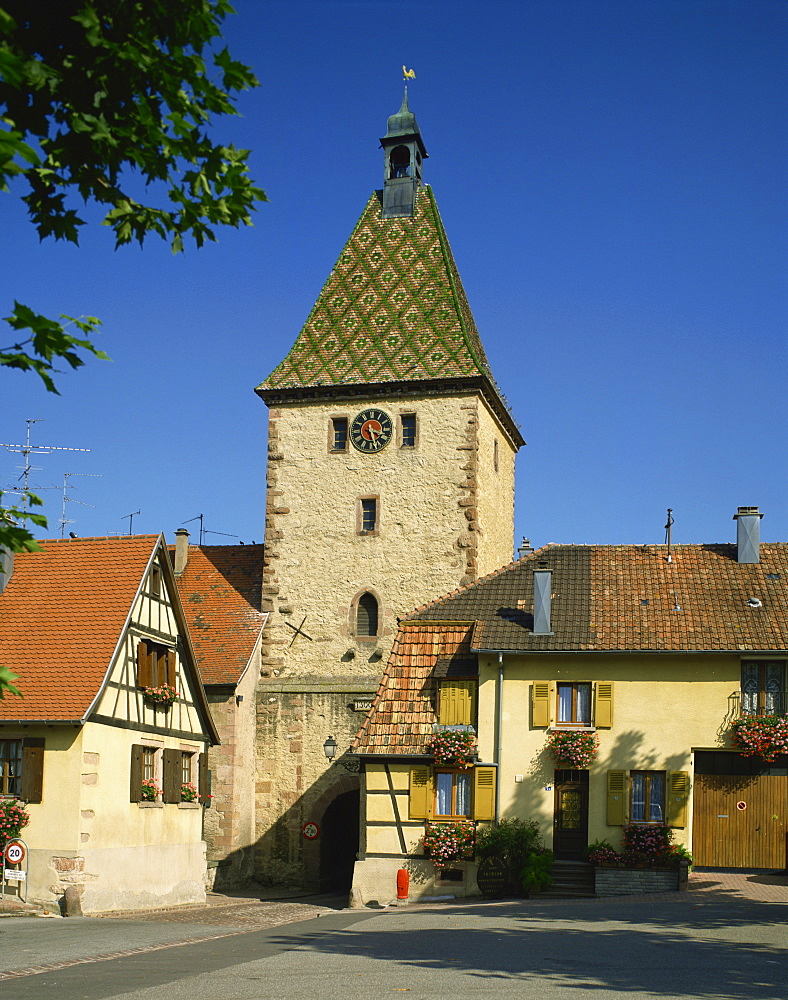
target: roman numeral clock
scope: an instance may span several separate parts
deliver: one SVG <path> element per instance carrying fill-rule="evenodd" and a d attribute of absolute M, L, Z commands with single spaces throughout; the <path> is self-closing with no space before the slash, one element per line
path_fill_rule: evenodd
<path fill-rule="evenodd" d="M 392 437 L 392 422 L 390 417 L 385 411 L 375 408 L 368 408 L 361 411 L 353 420 L 350 427 L 350 438 L 354 447 L 361 452 L 366 453 L 378 452 L 387 446 Z"/>

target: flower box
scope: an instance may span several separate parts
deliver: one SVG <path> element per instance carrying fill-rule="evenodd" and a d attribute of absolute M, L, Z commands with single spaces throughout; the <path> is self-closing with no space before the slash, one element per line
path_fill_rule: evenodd
<path fill-rule="evenodd" d="M 589 767 L 597 755 L 599 744 L 599 738 L 595 732 L 572 730 L 554 730 L 548 735 L 547 744 L 559 766 L 565 766 L 571 769 L 581 769 Z"/>
<path fill-rule="evenodd" d="M 143 688 L 143 696 L 147 702 L 157 705 L 161 705 L 168 708 L 173 704 L 177 697 L 177 690 L 172 686 L 167 684 L 163 684 L 158 686 L 149 686 Z"/>
<path fill-rule="evenodd" d="M 440 766 L 455 766 L 462 769 L 471 768 L 477 755 L 476 737 L 473 731 L 443 730 L 433 735 L 426 747 L 426 752 L 434 756 L 436 764 Z"/>
<path fill-rule="evenodd" d="M 775 715 L 756 716 L 748 715 L 733 722 L 731 729 L 734 746 L 745 756 L 759 756 L 766 762 L 773 763 L 778 757 L 788 754 L 788 718 Z"/>

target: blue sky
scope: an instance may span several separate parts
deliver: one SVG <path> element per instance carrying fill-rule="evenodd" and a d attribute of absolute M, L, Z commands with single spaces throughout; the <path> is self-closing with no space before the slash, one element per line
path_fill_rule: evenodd
<path fill-rule="evenodd" d="M 135 531 L 168 533 L 202 513 L 207 543 L 263 541 L 266 408 L 252 391 L 286 354 L 370 194 L 383 183 L 379 137 L 401 99 L 401 64 L 417 70 L 409 95 L 431 157 L 425 164 L 493 370 L 529 443 L 518 459 L 516 539 L 582 543 L 663 542 L 666 507 L 674 509 L 676 543 L 733 541 L 737 505 L 760 504 L 764 540 L 786 540 L 786 375 L 786 123 L 788 6 L 780 0 L 530 2 L 442 0 L 237 0 L 224 34 L 234 56 L 252 65 L 263 86 L 240 99 L 242 117 L 218 123 L 214 134 L 251 150 L 252 172 L 271 200 L 259 207 L 253 228 L 220 232 L 219 243 L 174 257 L 162 242 L 115 250 L 109 229 L 85 227 L 79 247 L 40 243 L 16 198 L 0 196 L 0 307 L 6 316 L 15 298 L 46 314 L 97 315 L 103 319 L 102 347 L 113 357 L 60 377 L 61 397 L 49 396 L 31 375 L 0 374 L 0 442 L 22 442 L 27 418 L 36 418 L 33 443 L 88 448 L 90 453 L 53 452 L 36 459 L 35 486 L 44 487 L 51 536 L 60 534 L 63 473 L 72 473 L 67 528 L 82 536 L 126 532 L 133 511 Z M 15 481 L 20 458 L 0 449 L 0 486 Z"/>

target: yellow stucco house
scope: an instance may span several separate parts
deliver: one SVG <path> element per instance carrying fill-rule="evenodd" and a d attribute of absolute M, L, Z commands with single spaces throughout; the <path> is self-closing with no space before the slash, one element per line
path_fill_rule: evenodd
<path fill-rule="evenodd" d="M 77 888 L 85 914 L 187 903 L 205 900 L 206 851 L 202 830 L 204 805 L 208 804 L 207 748 L 219 741 L 203 690 L 165 542 L 161 535 L 43 541 L 39 552 L 3 556 L 5 572 L 0 581 L 0 662 L 17 674 L 22 697 L 7 694 L 0 702 L 0 796 L 24 800 L 31 819 L 21 835 L 28 845 L 27 900 L 53 908 L 71 885 Z"/>
<path fill-rule="evenodd" d="M 411 871 L 411 896 L 476 893 L 474 863 L 462 863 L 440 882 L 421 848 L 425 824 L 464 820 L 486 822 L 503 817 L 536 820 L 558 860 L 581 860 L 587 844 L 604 839 L 619 847 L 624 823 L 666 823 L 673 828 L 674 841 L 692 850 L 697 865 L 742 868 L 785 868 L 788 824 L 788 753 L 769 760 L 742 753 L 732 739 L 731 724 L 743 715 L 785 716 L 788 649 L 788 544 L 760 543 L 758 508 L 739 508 L 737 544 L 615 546 L 549 545 L 484 578 L 418 610 L 403 620 L 378 692 L 354 744 L 364 770 L 362 842 L 353 882 L 357 902 L 392 899 L 399 867 Z M 445 728 L 473 729 L 478 737 L 478 761 L 471 771 L 437 767 L 425 748 L 435 732 Z M 599 748 L 588 766 L 561 767 L 547 744 L 554 733 L 593 733 Z"/>

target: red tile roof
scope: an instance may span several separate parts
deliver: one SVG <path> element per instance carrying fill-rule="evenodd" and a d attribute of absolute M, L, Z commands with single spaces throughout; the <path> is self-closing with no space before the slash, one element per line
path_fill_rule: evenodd
<path fill-rule="evenodd" d="M 75 720 L 83 718 L 100 689 L 124 629 L 146 569 L 161 536 L 149 535 L 43 541 L 39 552 L 16 554 L 11 578 L 0 598 L 0 662 L 20 677 L 16 684 L 24 698 L 8 695 L 0 703 L 0 719 Z"/>
<path fill-rule="evenodd" d="M 423 754 L 437 721 L 433 675 L 437 664 L 454 659 L 465 661 L 469 656 L 473 623 L 403 622 L 400 626 L 387 666 L 369 712 L 352 746 L 356 752 L 375 754 Z"/>
<path fill-rule="evenodd" d="M 260 611 L 264 545 L 225 545 L 221 546 L 189 546 L 187 564 L 177 582 L 197 661 L 204 685 L 236 684 L 246 668 L 267 617 Z"/>

